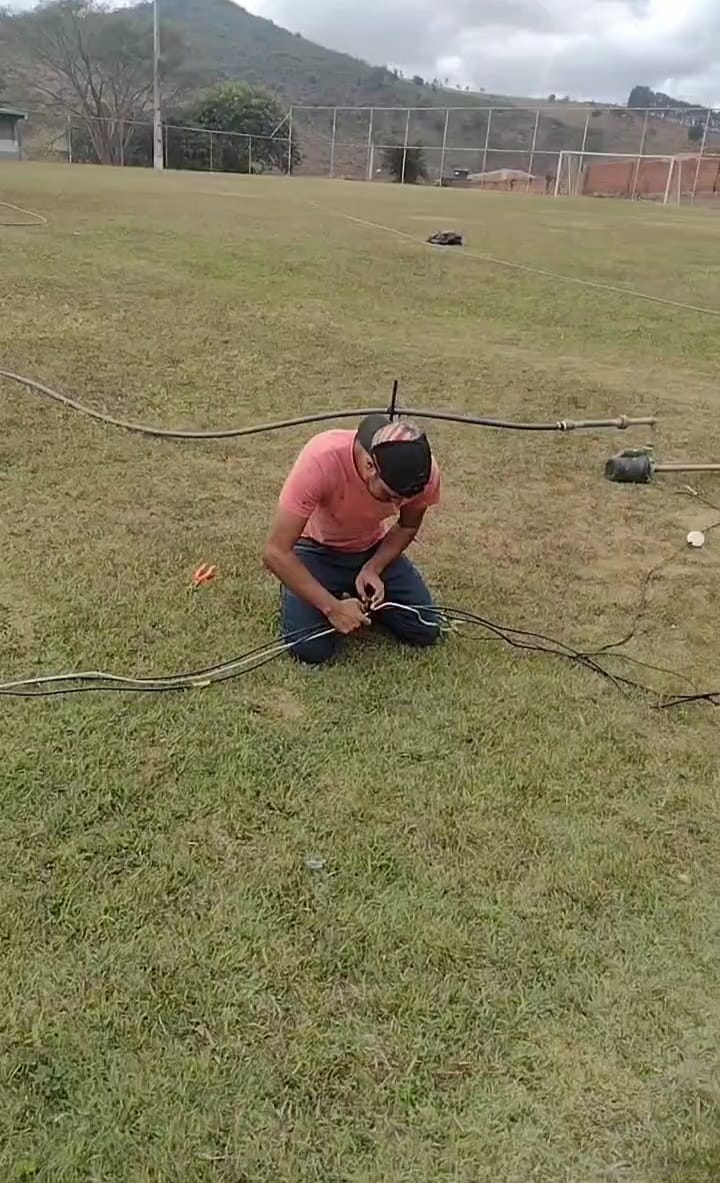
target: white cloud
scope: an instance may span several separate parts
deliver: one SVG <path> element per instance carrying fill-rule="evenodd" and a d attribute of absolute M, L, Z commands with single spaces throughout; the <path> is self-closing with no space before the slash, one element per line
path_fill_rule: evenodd
<path fill-rule="evenodd" d="M 625 102 L 632 85 L 643 84 L 695 102 L 720 106 L 720 0 L 443 0 L 319 0 L 240 0 L 246 8 L 332 48 L 348 52 L 373 63 L 401 67 L 407 74 L 420 74 L 512 96 L 546 97 L 550 91 L 579 98 Z M 9 0 L 13 9 L 29 9 L 37 0 Z"/>
<path fill-rule="evenodd" d="M 624 102 L 633 84 L 644 84 L 698 102 L 720 104 L 720 4 L 715 0 L 572 0 L 446 0 L 442 6 L 435 0 L 308 0 L 245 0 L 245 7 L 328 46 L 357 55 L 375 64 L 388 64 L 429 77 L 436 76 L 492 92 L 543 97 L 550 91 L 584 97 Z"/>

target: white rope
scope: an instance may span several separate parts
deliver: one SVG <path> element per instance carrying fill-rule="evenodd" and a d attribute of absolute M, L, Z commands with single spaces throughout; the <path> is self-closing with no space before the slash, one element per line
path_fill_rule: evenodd
<path fill-rule="evenodd" d="M 423 238 L 398 229 L 351 215 L 339 210 L 322 206 L 307 199 L 302 199 L 305 203 L 326 214 L 330 213 L 357 224 L 388 233 L 434 250 L 452 251 L 455 256 L 473 258 L 491 265 L 496 266 L 596 290 L 644 300 L 669 307 L 716 317 L 720 317 L 720 309 L 708 308 L 649 294 L 641 291 L 598 281 L 594 281 L 504 259 L 468 249 L 444 248 L 429 243 Z"/>
<path fill-rule="evenodd" d="M 24 226 L 44 225 L 48 225 L 48 219 L 39 213 L 19 207 L 8 202 L 0 201 L 0 206 L 28 216 L 36 220 L 33 222 L 12 222 L 8 223 L 0 222 L 0 228 L 11 226 L 21 228 Z"/>

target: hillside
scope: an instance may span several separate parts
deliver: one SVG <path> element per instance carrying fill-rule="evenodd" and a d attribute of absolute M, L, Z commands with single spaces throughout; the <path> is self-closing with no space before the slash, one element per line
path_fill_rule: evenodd
<path fill-rule="evenodd" d="M 446 89 L 437 82 L 402 78 L 394 71 L 321 46 L 266 19 L 251 14 L 231 0 L 161 0 L 163 27 L 172 27 L 185 44 L 185 65 L 192 70 L 193 87 L 199 91 L 224 80 L 242 80 L 271 89 L 286 105 L 369 106 L 380 108 L 424 107 L 412 116 L 409 142 L 426 145 L 431 173 L 438 174 L 445 106 L 472 108 L 452 114 L 445 167 L 466 166 L 475 171 L 483 166 L 488 107 L 507 109 L 494 111 L 488 167 L 528 167 L 530 145 L 535 129 L 535 112 L 521 109 L 538 101 Z M 587 106 L 559 101 L 543 110 L 538 126 L 533 169 L 539 173 L 554 171 L 559 150 L 581 148 Z M 586 144 L 587 151 L 633 153 L 639 149 L 643 118 L 623 109 L 598 106 L 593 112 Z M 338 114 L 335 168 L 339 175 L 364 176 L 367 169 L 368 113 L 344 111 Z M 296 112 L 295 133 L 302 145 L 306 172 L 326 173 L 330 166 L 331 119 L 328 112 Z M 647 130 L 645 152 L 657 154 L 691 151 L 684 126 L 652 117 Z M 382 111 L 374 117 L 374 140 L 377 145 L 402 142 L 406 128 L 403 111 Z M 12 65 L 7 63 L 9 85 L 3 98 L 8 103 L 37 108 L 37 97 L 12 79 Z M 148 20 L 150 4 L 146 2 L 135 7 L 139 19 Z M 0 46 L 0 76 L 4 69 Z"/>
<path fill-rule="evenodd" d="M 432 105 L 432 90 L 397 78 L 384 67 L 372 66 L 354 57 L 328 49 L 276 25 L 271 21 L 251 14 L 231 0 L 162 0 L 163 19 L 176 27 L 188 47 L 194 71 L 208 83 L 223 80 L 238 79 L 270 87 L 288 103 L 331 105 Z M 150 5 L 138 5 L 140 12 Z"/>

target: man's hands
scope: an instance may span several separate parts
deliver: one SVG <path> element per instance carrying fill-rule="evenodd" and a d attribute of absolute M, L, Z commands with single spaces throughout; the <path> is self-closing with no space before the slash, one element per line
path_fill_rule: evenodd
<path fill-rule="evenodd" d="M 358 600 L 352 599 L 338 600 L 326 613 L 327 619 L 337 632 L 344 636 L 356 631 L 365 626 L 370 624 L 370 619 L 362 604 Z"/>
<path fill-rule="evenodd" d="M 361 570 L 356 580 L 356 588 L 360 601 L 372 609 L 376 609 L 383 602 L 385 595 L 385 587 L 382 579 L 371 564 L 366 564 Z"/>
<path fill-rule="evenodd" d="M 325 613 L 331 625 L 342 635 L 348 635 L 371 623 L 370 611 L 378 607 L 384 600 L 385 590 L 383 580 L 371 564 L 366 564 L 358 574 L 355 585 L 358 598 L 338 600 Z"/>

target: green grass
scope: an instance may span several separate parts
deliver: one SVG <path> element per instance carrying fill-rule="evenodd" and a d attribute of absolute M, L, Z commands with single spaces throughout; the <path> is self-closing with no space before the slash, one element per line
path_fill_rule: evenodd
<path fill-rule="evenodd" d="M 177 697 L 90 696 L 31 703 L 2 699 L 0 806 L 0 1178 L 62 1183 L 376 1183 L 714 1183 L 720 1175 L 720 940 L 717 725 L 710 707 L 662 715 L 581 671 L 458 637 L 433 653 L 413 654 L 371 636 L 322 673 L 281 660 L 241 682 Z M 718 224 L 711 213 L 376 186 L 7 166 L 0 170 L 0 198 L 46 213 L 47 229 L 0 231 L 2 364 L 124 415 L 165 425 L 226 426 L 318 409 L 384 403 L 398 374 L 404 403 L 533 418 L 659 412 L 659 456 L 718 459 L 718 321 L 491 267 L 456 253 L 434 253 L 308 205 L 306 201 L 419 234 L 457 225 L 473 249 L 698 303 L 718 305 Z M 90 666 L 163 673 L 226 658 L 274 635 L 278 592 L 258 560 L 281 478 L 306 436 L 302 431 L 213 444 L 165 444 L 114 432 L 3 384 L 0 450 L 0 630 L 4 676 Z M 681 551 L 686 531 L 720 517 L 669 485 L 612 487 L 601 476 L 606 455 L 648 433 L 536 437 L 436 426 L 431 434 L 445 474 L 446 503 L 429 524 L 416 555 L 441 600 L 589 645 L 623 633 L 646 567 L 681 548 L 657 581 L 633 653 L 720 686 L 717 536 L 699 554 Z M 200 561 L 218 563 L 218 583 L 193 596 L 188 579 Z M 324 872 L 306 870 L 307 856 L 325 859 Z"/>

